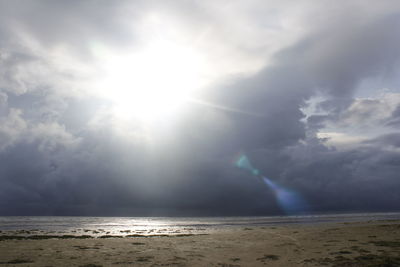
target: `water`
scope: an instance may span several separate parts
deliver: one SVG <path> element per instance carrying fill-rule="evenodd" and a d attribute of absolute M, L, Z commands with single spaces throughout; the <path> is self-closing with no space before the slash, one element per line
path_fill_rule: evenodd
<path fill-rule="evenodd" d="M 0 234 L 18 233 L 23 234 L 29 231 L 29 234 L 67 234 L 80 235 L 84 234 L 89 235 L 123 235 L 136 234 L 145 235 L 174 234 L 194 234 L 208 232 L 228 227 L 239 227 L 266 226 L 288 224 L 322 223 L 327 222 L 355 222 L 385 220 L 396 220 L 400 219 L 400 213 L 359 213 L 357 214 L 312 215 L 302 216 L 281 216 L 259 217 L 191 217 L 187 218 L 177 217 L 46 217 L 20 216 L 0 217 Z"/>

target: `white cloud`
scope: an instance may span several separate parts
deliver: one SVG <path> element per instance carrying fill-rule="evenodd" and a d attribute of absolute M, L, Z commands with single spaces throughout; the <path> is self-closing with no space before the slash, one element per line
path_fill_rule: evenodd
<path fill-rule="evenodd" d="M 368 140 L 368 136 L 356 135 L 352 135 L 347 133 L 335 132 L 319 132 L 318 134 L 317 132 L 317 137 L 321 139 L 325 144 L 329 146 L 333 146 L 340 149 L 346 149 L 353 148 L 361 144 L 363 141 Z"/>
<path fill-rule="evenodd" d="M 381 95 L 374 98 L 356 98 L 353 102 L 349 107 L 349 108 L 340 114 L 337 123 L 337 127 L 352 127 L 362 129 L 367 128 L 376 127 L 377 124 L 381 124 L 390 117 L 392 113 L 397 107 L 400 103 L 400 93 L 385 93 Z"/>
<path fill-rule="evenodd" d="M 10 109 L 6 117 L 0 117 L 0 151 L 1 151 L 14 144 L 20 137 L 27 127 L 26 121 L 21 117 L 22 111 L 18 109 Z"/>
<path fill-rule="evenodd" d="M 317 138 L 325 139 L 324 142 L 328 145 L 335 146 L 339 148 L 348 148 L 356 146 L 369 139 L 392 132 L 392 128 L 387 125 L 387 123 L 391 118 L 393 113 L 400 104 L 400 93 L 385 92 L 375 97 L 363 98 L 356 98 L 348 107 L 335 117 L 327 115 L 323 126 L 317 134 Z"/>
<path fill-rule="evenodd" d="M 21 109 L 10 108 L 7 115 L 0 118 L 0 152 L 15 144 L 23 142 L 30 143 L 37 142 L 39 143 L 38 148 L 40 152 L 49 153 L 56 151 L 59 147 L 70 149 L 77 146 L 79 142 L 79 138 L 75 137 L 64 128 L 66 127 L 55 122 L 45 123 L 37 123 L 24 119 L 23 112 Z"/>

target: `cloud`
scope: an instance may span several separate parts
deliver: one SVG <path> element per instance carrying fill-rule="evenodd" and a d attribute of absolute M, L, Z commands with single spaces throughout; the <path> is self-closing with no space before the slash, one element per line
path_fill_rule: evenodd
<path fill-rule="evenodd" d="M 397 133 L 387 133 L 389 134 L 382 135 L 374 139 L 368 140 L 367 144 L 371 144 L 376 145 L 383 147 L 389 148 L 396 148 L 400 146 L 400 135 Z"/>
<path fill-rule="evenodd" d="M 395 192 L 399 186 L 399 182 L 395 175 L 398 170 L 398 165 L 399 151 L 395 151 L 378 146 L 373 145 L 369 146 L 359 147 L 344 151 L 329 150 L 319 148 L 315 149 L 304 147 L 299 147 L 290 151 L 294 155 L 290 164 L 292 165 L 281 179 L 292 181 L 292 183 L 297 185 L 314 205 L 314 210 L 361 211 L 379 211 L 396 210 L 395 203 L 399 199 Z"/>
<path fill-rule="evenodd" d="M 400 124 L 400 105 L 398 106 L 397 106 L 395 110 L 392 113 L 388 121 L 387 120 L 387 124 L 394 127 L 398 127 Z"/>
<path fill-rule="evenodd" d="M 376 4 L 351 1 L 342 6 L 332 6 L 312 0 L 290 5 L 286 2 L 272 2 L 227 3 L 224 7 L 210 2 L 181 2 L 123 1 L 119 2 L 91 1 L 69 3 L 49 1 L 26 3 L 2 1 L 0 7 L 0 165 L 0 214 L 93 215 L 261 215 L 282 213 L 271 191 L 260 182 L 235 167 L 232 161 L 239 152 L 247 153 L 256 167 L 271 179 L 300 193 L 308 200 L 312 211 L 319 212 L 350 211 L 383 211 L 397 209 L 399 161 L 397 126 L 399 105 L 397 88 L 389 88 L 395 92 L 380 95 L 360 96 L 361 84 L 373 91 L 379 90 L 369 79 L 382 78 L 382 86 L 393 85 L 399 70 L 399 6 L 394 0 Z M 212 80 L 207 88 L 197 94 L 199 101 L 192 103 L 177 118 L 148 123 L 135 119 L 123 120 L 114 113 L 112 101 L 103 98 L 90 87 L 99 74 L 99 51 L 124 53 L 145 44 L 160 28 L 165 35 L 183 39 L 208 55 Z"/>
<path fill-rule="evenodd" d="M 10 109 L 10 110 L 6 117 L 1 117 L 0 122 L 1 126 L 0 127 L 0 137 L 1 135 L 0 141 L 1 139 L 0 146 L 0 151 L 3 150 L 9 146 L 11 146 L 18 138 L 21 134 L 22 131 L 26 129 L 26 123 L 21 117 L 21 110 L 15 109 Z"/>
<path fill-rule="evenodd" d="M 335 146 L 339 148 L 353 147 L 358 145 L 362 142 L 376 137 L 391 132 L 396 123 L 396 113 L 398 104 L 400 100 L 398 93 L 384 93 L 374 97 L 364 98 L 354 98 L 352 102 L 348 107 L 337 114 L 311 115 L 307 118 L 307 122 L 311 129 L 318 129 L 317 137 L 326 142 L 326 144 Z"/>

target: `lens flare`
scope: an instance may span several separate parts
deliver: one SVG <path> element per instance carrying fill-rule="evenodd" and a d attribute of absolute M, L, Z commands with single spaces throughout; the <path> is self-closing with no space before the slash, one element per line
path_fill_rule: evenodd
<path fill-rule="evenodd" d="M 276 198 L 278 204 L 285 213 L 289 215 L 301 213 L 305 213 L 308 209 L 308 206 L 305 200 L 302 198 L 300 194 L 292 190 L 286 188 L 266 177 L 261 175 L 259 170 L 253 167 L 248 157 L 242 154 L 235 161 L 235 165 L 239 168 L 249 171 L 253 175 L 261 179 L 273 192 Z"/>
<path fill-rule="evenodd" d="M 259 174 L 259 170 L 253 167 L 249 160 L 247 156 L 243 155 L 240 155 L 238 159 L 237 159 L 235 163 L 238 168 L 244 169 L 250 171 L 253 175 L 258 176 Z"/>
<path fill-rule="evenodd" d="M 297 193 L 293 191 L 283 187 L 274 182 L 268 178 L 263 176 L 262 179 L 265 184 L 271 189 L 272 189 L 276 197 L 277 202 L 278 204 L 286 214 L 291 215 L 289 214 L 304 213 L 307 209 L 307 205 L 304 199 Z"/>

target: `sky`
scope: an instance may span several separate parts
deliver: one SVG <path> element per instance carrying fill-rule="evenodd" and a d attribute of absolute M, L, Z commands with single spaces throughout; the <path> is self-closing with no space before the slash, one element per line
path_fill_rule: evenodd
<path fill-rule="evenodd" d="M 400 2 L 396 0 L 370 1 L 353 0 L 340 2 L 320 0 L 284 1 L 251 0 L 247 1 L 120 0 L 114 1 L 101 0 L 67 1 L 58 0 L 16 1 L 0 0 L 0 215 L 165 216 L 286 215 L 273 190 L 256 177 L 234 165 L 239 155 L 246 155 L 253 166 L 271 181 L 295 193 L 309 204 L 306 213 L 371 212 L 399 211 L 400 195 Z"/>

